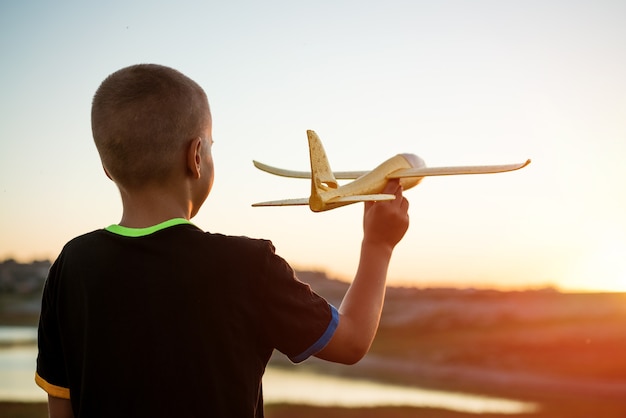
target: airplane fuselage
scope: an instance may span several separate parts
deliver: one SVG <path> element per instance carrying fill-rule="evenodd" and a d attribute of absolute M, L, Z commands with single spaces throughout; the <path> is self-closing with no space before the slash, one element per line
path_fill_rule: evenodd
<path fill-rule="evenodd" d="M 309 201 L 309 205 L 312 211 L 319 212 L 332 209 L 350 204 L 352 202 L 332 202 L 332 199 L 339 197 L 380 194 L 383 190 L 388 180 L 388 176 L 399 170 L 410 168 L 418 168 L 425 167 L 424 160 L 413 154 L 399 154 L 382 163 L 373 170 L 367 173 L 347 184 L 335 187 L 337 184 L 329 184 L 321 182 L 316 185 L 312 185 L 312 191 Z M 409 178 L 401 178 L 400 183 L 405 191 L 419 184 L 423 177 L 411 177 Z"/>

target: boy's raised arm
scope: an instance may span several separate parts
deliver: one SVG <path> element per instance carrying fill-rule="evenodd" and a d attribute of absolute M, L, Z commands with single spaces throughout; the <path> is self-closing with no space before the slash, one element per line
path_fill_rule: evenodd
<path fill-rule="evenodd" d="M 396 199 L 392 201 L 366 202 L 363 223 L 364 231 L 359 264 L 356 275 L 339 308 L 339 324 L 332 338 L 325 348 L 315 355 L 319 358 L 340 363 L 353 364 L 359 361 L 368 351 L 376 334 L 382 310 L 385 292 L 387 271 L 393 249 L 404 235 L 409 225 L 408 212 L 408 201 L 402 196 L 402 189 L 398 181 L 394 180 L 388 183 L 383 193 L 392 193 L 396 195 Z"/>

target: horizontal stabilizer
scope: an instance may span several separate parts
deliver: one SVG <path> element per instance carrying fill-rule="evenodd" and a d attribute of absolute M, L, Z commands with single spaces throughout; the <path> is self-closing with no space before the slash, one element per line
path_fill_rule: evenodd
<path fill-rule="evenodd" d="M 530 159 L 523 163 L 500 165 L 472 166 L 440 167 L 428 167 L 403 169 L 388 175 L 387 178 L 399 178 L 418 177 L 435 176 L 454 175 L 477 174 L 485 174 L 506 172 L 520 169 L 530 164 L 531 160 Z"/>
<path fill-rule="evenodd" d="M 331 199 L 327 202 L 328 204 L 341 203 L 352 203 L 368 201 L 380 201 L 393 200 L 397 197 L 392 194 L 373 194 L 369 195 L 365 195 L 345 196 L 338 197 Z"/>
<path fill-rule="evenodd" d="M 311 171 L 299 171 L 283 169 L 271 166 L 257 161 L 253 161 L 254 166 L 259 169 L 268 173 L 273 174 L 279 176 L 292 178 L 311 179 Z M 333 172 L 336 179 L 345 180 L 351 179 L 355 179 L 367 173 L 366 171 L 343 171 L 339 172 Z"/>
<path fill-rule="evenodd" d="M 298 198 L 294 199 L 287 199 L 271 201 L 261 202 L 252 204 L 253 207 L 272 206 L 307 206 L 309 203 L 309 198 Z"/>

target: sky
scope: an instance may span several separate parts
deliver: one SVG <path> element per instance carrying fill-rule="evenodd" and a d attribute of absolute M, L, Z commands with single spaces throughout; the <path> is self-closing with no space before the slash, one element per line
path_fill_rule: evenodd
<path fill-rule="evenodd" d="M 331 166 L 337 170 L 369 170 L 396 153 L 416 153 L 430 166 L 500 164 L 533 160 L 531 165 L 517 172 L 493 175 L 428 178 L 405 194 L 410 202 L 411 227 L 393 255 L 388 281 L 395 285 L 479 287 L 514 289 L 553 287 L 566 291 L 626 291 L 626 24 L 626 2 L 605 0 L 347 1 L 137 1 L 95 2 L 3 1 L 0 7 L 0 259 L 11 257 L 24 261 L 56 257 L 64 243 L 75 236 L 120 221 L 121 204 L 116 186 L 104 176 L 90 130 L 90 104 L 93 94 L 106 75 L 135 63 L 157 63 L 175 68 L 197 81 L 206 90 L 212 109 L 216 179 L 212 193 L 193 222 L 207 231 L 271 239 L 279 253 L 296 268 L 324 270 L 331 276 L 349 280 L 356 270 L 362 234 L 362 204 L 315 214 L 305 207 L 251 208 L 252 202 L 308 196 L 310 186 L 306 180 L 278 178 L 254 169 L 252 159 L 294 170 L 308 170 L 307 128 L 315 130 L 324 143 Z"/>

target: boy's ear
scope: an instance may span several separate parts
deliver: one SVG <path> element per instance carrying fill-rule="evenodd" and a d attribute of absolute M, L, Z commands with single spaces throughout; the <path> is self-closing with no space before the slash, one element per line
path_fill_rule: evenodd
<path fill-rule="evenodd" d="M 187 168 L 194 179 L 199 179 L 201 174 L 200 170 L 201 166 L 201 149 L 202 139 L 199 137 L 192 140 L 189 145 L 187 152 Z"/>
<path fill-rule="evenodd" d="M 104 165 L 102 165 L 102 167 L 107 177 L 111 180 L 113 180 L 110 174 Z"/>

